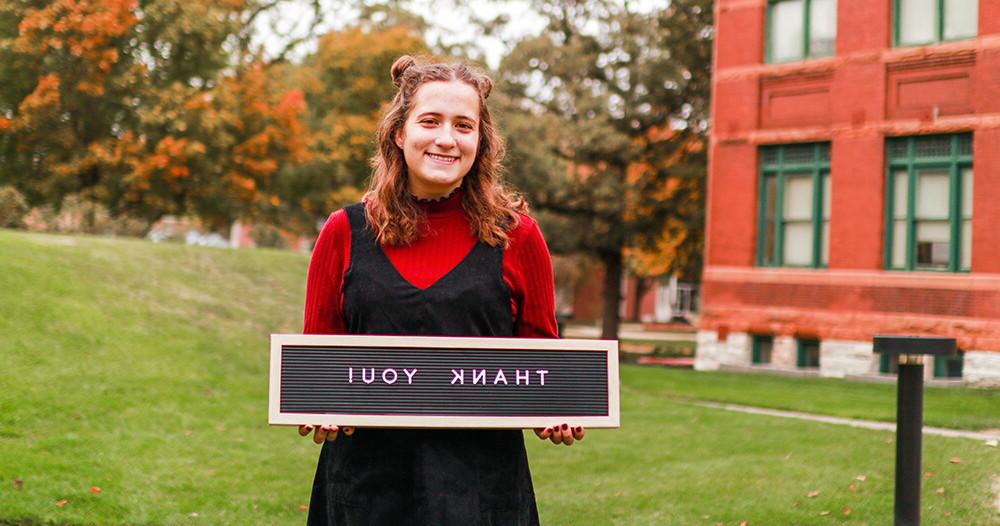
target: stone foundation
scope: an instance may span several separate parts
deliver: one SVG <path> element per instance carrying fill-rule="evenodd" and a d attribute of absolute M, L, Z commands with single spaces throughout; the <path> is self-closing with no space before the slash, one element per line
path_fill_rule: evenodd
<path fill-rule="evenodd" d="M 837 378 L 852 377 L 869 377 L 879 374 L 879 356 L 873 353 L 872 343 L 846 340 L 823 340 L 820 344 L 820 376 Z M 697 335 L 697 347 L 694 364 L 695 370 L 737 369 L 751 367 L 751 335 L 743 332 L 730 332 L 724 341 L 719 341 L 717 331 L 699 331 Z M 1000 386 L 1000 352 L 980 351 L 969 351 L 964 354 L 963 375 L 962 380 L 972 385 Z M 764 366 L 753 366 L 778 370 L 797 371 L 797 343 L 795 338 L 790 336 L 774 336 L 772 351 L 772 362 Z M 933 378 L 933 359 L 928 356 L 925 362 L 925 373 L 928 380 Z"/>
<path fill-rule="evenodd" d="M 969 351 L 965 353 L 963 367 L 963 378 L 967 380 L 970 384 L 980 385 L 1000 386 L 1000 352 Z"/>

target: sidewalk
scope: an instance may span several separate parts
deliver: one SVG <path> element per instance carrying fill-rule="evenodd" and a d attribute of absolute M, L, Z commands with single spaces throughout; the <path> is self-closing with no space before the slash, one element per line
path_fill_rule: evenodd
<path fill-rule="evenodd" d="M 668 341 L 696 341 L 696 332 L 680 332 L 645 329 L 642 324 L 632 323 L 624 323 L 619 326 L 619 340 L 645 340 Z M 601 328 L 594 325 L 581 325 L 567 324 L 562 335 L 567 338 L 600 338 Z"/>
<path fill-rule="evenodd" d="M 868 429 L 890 431 L 895 432 L 896 428 L 895 423 L 827 416 L 791 411 L 771 409 L 735 404 L 708 402 L 693 402 L 693 404 L 702 407 L 754 414 L 805 420 Z M 924 426 L 923 434 L 929 435 L 964 438 L 984 441 L 992 447 L 996 447 L 1000 441 L 1000 430 L 979 432 Z"/>

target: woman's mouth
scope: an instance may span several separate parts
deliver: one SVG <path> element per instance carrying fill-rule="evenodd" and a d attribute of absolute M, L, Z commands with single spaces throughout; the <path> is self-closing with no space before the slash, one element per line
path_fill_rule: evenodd
<path fill-rule="evenodd" d="M 431 153 L 425 153 L 431 160 L 442 163 L 449 164 L 456 162 L 459 157 Z"/>

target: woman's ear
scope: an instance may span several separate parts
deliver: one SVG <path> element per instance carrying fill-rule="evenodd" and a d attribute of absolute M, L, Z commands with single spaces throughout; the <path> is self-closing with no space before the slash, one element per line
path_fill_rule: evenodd
<path fill-rule="evenodd" d="M 402 130 L 400 128 L 394 135 L 394 141 L 395 143 L 401 150 L 404 149 L 403 144 L 404 143 Z"/>

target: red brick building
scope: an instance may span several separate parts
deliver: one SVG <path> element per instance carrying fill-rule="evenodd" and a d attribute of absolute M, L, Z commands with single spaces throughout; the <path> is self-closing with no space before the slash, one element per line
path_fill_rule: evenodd
<path fill-rule="evenodd" d="M 755 367 L 810 371 L 826 376 L 890 374 L 894 366 L 872 354 L 871 339 L 876 333 L 956 336 L 961 352 L 956 358 L 934 362 L 927 375 L 983 383 L 1000 382 L 1000 202 L 1000 35 L 1000 2 L 984 0 L 717 0 L 706 258 L 696 367 L 702 369 Z"/>

